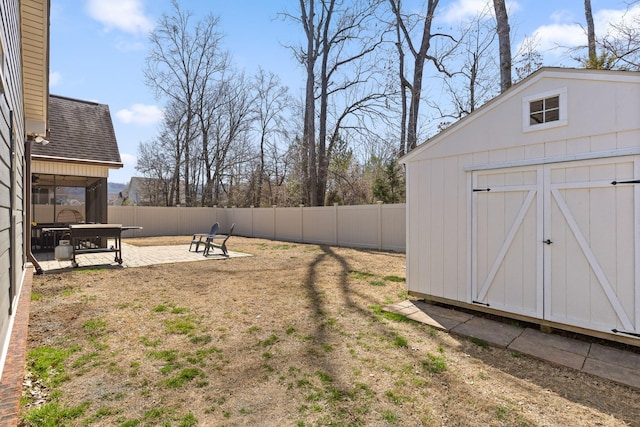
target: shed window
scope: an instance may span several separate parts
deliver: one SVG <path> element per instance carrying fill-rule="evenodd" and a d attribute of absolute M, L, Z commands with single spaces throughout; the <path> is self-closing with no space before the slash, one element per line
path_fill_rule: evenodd
<path fill-rule="evenodd" d="M 559 111 L 559 96 L 551 97 L 530 102 L 530 112 L 529 116 L 530 118 L 529 125 L 535 125 L 554 121 L 558 121 L 560 116 Z"/>
<path fill-rule="evenodd" d="M 522 120 L 523 132 L 528 132 L 539 131 L 551 128 L 568 125 L 568 115 L 567 88 L 559 88 L 559 89 L 548 91 L 527 96 L 522 98 Z"/>

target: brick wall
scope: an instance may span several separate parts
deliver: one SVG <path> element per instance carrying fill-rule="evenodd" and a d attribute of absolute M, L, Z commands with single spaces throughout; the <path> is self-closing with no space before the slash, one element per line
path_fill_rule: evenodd
<path fill-rule="evenodd" d="M 7 355 L 0 383 L 0 426 L 17 426 L 25 365 L 31 292 L 33 271 L 33 267 L 29 267 L 26 272 L 22 289 L 18 304 L 18 310 L 15 317 Z"/>

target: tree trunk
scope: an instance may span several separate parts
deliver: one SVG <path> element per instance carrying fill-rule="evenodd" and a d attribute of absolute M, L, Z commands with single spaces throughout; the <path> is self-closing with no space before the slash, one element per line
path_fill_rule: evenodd
<path fill-rule="evenodd" d="M 399 33 L 398 36 L 398 49 L 401 63 L 400 70 L 401 87 L 403 92 L 408 88 L 410 94 L 408 118 L 406 112 L 406 99 L 403 94 L 403 115 L 401 121 L 404 133 L 404 125 L 406 121 L 406 143 L 401 147 L 400 152 L 402 154 L 409 151 L 417 146 L 417 133 L 424 66 L 428 53 L 432 36 L 431 29 L 434 16 L 439 0 L 429 0 L 427 4 L 427 10 L 424 18 L 421 43 L 418 50 L 415 49 L 411 41 L 410 32 L 402 19 L 401 10 L 401 0 L 389 0 L 393 12 L 396 18 L 396 30 L 398 34 L 401 30 L 414 58 L 414 67 L 413 80 L 410 85 L 406 80 L 403 74 L 404 67 L 402 62 L 404 57 Z"/>
<path fill-rule="evenodd" d="M 316 53 L 314 41 L 315 31 L 315 4 L 314 0 L 309 0 L 309 11 L 307 14 L 304 0 L 300 0 L 300 6 L 302 14 L 301 18 L 305 29 L 305 34 L 307 38 L 307 47 L 305 60 L 306 74 L 304 125 L 303 138 L 308 156 L 308 161 L 307 165 L 308 173 L 306 185 L 308 196 L 308 203 L 312 206 L 316 206 L 317 200 L 317 179 L 316 156 L 315 127 L 315 98 L 314 94 L 315 84 L 315 69 Z"/>
<path fill-rule="evenodd" d="M 496 15 L 497 29 L 499 44 L 501 93 L 504 92 L 511 87 L 512 83 L 511 70 L 512 66 L 510 40 L 510 30 L 507 12 L 505 4 L 505 0 L 493 0 L 494 7 Z"/>
<path fill-rule="evenodd" d="M 397 156 L 398 158 L 404 155 L 406 151 L 406 142 L 407 108 L 407 96 L 406 91 L 409 86 L 406 81 L 404 71 L 404 65 L 405 57 L 402 45 L 402 39 L 400 27 L 400 18 L 399 13 L 394 13 L 396 16 L 396 47 L 398 51 L 399 65 L 398 71 L 399 73 L 400 87 L 401 107 L 400 139 Z M 397 9 L 400 10 L 400 0 L 398 1 Z M 396 5 L 392 2 L 391 2 L 393 9 Z"/>
<path fill-rule="evenodd" d="M 586 22 L 587 24 L 588 51 L 588 60 L 585 68 L 597 68 L 597 59 L 596 44 L 594 24 L 591 5 L 591 0 L 585 0 L 584 2 Z"/>
<path fill-rule="evenodd" d="M 257 181 L 256 195 L 254 203 L 255 206 L 260 207 L 261 205 L 262 193 L 262 189 L 264 181 L 265 169 L 265 148 L 264 150 L 265 142 L 265 133 L 263 129 L 260 140 L 260 162 L 258 174 Z"/>
<path fill-rule="evenodd" d="M 317 147 L 317 154 L 318 168 L 317 181 L 316 200 L 314 205 L 320 206 L 324 206 L 324 197 L 326 190 L 326 186 L 328 167 L 328 159 L 326 147 L 327 133 L 328 86 L 329 86 L 328 64 L 331 47 L 331 42 L 329 32 L 331 22 L 335 3 L 335 0 L 330 0 L 328 7 L 325 5 L 326 13 L 323 27 L 322 44 L 322 57 L 320 75 L 320 105 L 319 128 Z"/>
<path fill-rule="evenodd" d="M 419 113 L 419 109 L 421 98 L 422 82 L 424 71 L 424 65 L 430 45 L 432 35 L 431 31 L 431 27 L 433 20 L 435 11 L 439 0 L 429 0 L 428 3 L 427 13 L 425 17 L 420 48 L 415 57 L 413 83 L 411 89 L 411 98 L 409 110 L 407 137 L 407 151 L 414 149 L 417 145 L 417 132 Z"/>

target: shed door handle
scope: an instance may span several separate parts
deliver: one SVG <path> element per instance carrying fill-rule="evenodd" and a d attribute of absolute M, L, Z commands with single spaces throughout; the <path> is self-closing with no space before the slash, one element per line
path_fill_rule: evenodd
<path fill-rule="evenodd" d="M 546 240 L 542 242 L 545 243 L 548 245 L 551 245 L 549 244 L 554 243 L 549 239 Z"/>

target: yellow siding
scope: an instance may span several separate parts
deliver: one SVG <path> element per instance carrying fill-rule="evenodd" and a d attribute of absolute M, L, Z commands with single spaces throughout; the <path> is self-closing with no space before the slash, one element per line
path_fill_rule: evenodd
<path fill-rule="evenodd" d="M 58 162 L 51 162 L 34 160 L 32 163 L 32 173 L 37 174 L 66 175 L 75 176 L 98 177 L 107 178 L 108 176 L 109 168 L 104 166 L 82 164 L 78 164 Z"/>

